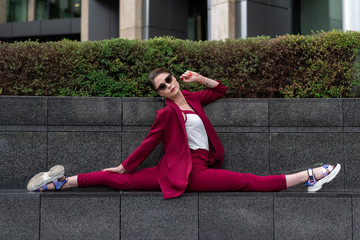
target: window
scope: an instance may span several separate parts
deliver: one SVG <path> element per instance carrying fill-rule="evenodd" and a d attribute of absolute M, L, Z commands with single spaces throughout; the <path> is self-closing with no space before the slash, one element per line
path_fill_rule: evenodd
<path fill-rule="evenodd" d="M 207 0 L 189 0 L 188 3 L 188 36 L 187 38 L 191 40 L 207 40 Z"/>
<path fill-rule="evenodd" d="M 81 0 L 37 0 L 36 3 L 36 11 L 35 18 L 36 20 L 57 19 L 66 18 L 77 17 L 81 17 Z"/>
<path fill-rule="evenodd" d="M 293 16 L 294 16 L 293 22 L 294 24 L 293 29 L 293 33 L 297 34 L 298 33 L 304 35 L 310 34 L 314 31 L 329 31 L 335 29 L 342 29 L 342 0 L 294 0 L 293 5 L 294 12 Z"/>
<path fill-rule="evenodd" d="M 7 22 L 23 21 L 27 21 L 27 13 L 28 9 L 27 0 L 7 0 L 7 6 L 6 4 L 7 10 Z"/>

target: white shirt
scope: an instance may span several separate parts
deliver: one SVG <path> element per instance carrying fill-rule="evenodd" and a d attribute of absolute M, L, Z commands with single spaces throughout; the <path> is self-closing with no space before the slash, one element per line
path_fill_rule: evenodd
<path fill-rule="evenodd" d="M 189 111 L 183 111 L 186 117 L 185 124 L 188 140 L 190 149 L 195 150 L 200 149 L 204 149 L 209 150 L 209 146 L 208 137 L 203 123 L 201 119 L 195 112 Z"/>

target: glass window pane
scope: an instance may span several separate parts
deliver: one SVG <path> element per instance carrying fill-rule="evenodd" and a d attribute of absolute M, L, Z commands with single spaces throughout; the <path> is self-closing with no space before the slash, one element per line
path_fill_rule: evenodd
<path fill-rule="evenodd" d="M 14 5 L 12 0 L 7 0 L 7 6 L 6 4 L 7 9 L 6 14 L 7 12 L 7 19 L 6 21 L 8 22 L 12 22 L 14 19 Z"/>
<path fill-rule="evenodd" d="M 15 4 L 15 21 L 27 21 L 27 0 L 14 0 Z"/>
<path fill-rule="evenodd" d="M 67 18 L 71 18 L 72 14 L 72 5 L 71 7 L 72 0 L 51 0 L 49 1 L 50 7 L 50 19 Z"/>
<path fill-rule="evenodd" d="M 7 22 L 22 21 L 27 21 L 27 0 L 8 0 L 7 3 Z"/>
<path fill-rule="evenodd" d="M 294 15 L 296 15 L 294 23 L 294 33 L 299 33 L 303 35 L 311 34 L 312 32 L 323 31 L 329 31 L 335 29 L 342 29 L 342 0 L 295 0 L 293 6 L 298 9 L 294 9 Z"/>
<path fill-rule="evenodd" d="M 44 20 L 48 19 L 48 0 L 37 0 L 36 3 L 36 13 L 35 19 L 38 20 Z"/>
<path fill-rule="evenodd" d="M 74 13 L 73 17 L 81 17 L 81 0 L 74 0 L 73 11 L 73 15 Z"/>

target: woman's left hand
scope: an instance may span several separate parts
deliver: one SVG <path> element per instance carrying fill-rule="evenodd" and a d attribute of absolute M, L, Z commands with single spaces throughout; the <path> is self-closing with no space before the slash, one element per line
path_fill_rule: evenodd
<path fill-rule="evenodd" d="M 198 82 L 200 81 L 202 76 L 199 74 L 195 72 L 191 71 L 187 71 L 181 75 L 180 78 L 181 79 L 185 82 L 189 83 L 194 82 Z"/>

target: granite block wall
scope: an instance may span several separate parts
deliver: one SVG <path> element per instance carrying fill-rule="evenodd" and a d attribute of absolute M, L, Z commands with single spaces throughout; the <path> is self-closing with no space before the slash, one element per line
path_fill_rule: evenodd
<path fill-rule="evenodd" d="M 99 188 L 74 189 L 57 193 L 29 193 L 25 190 L 27 181 L 37 172 L 46 170 L 56 164 L 63 164 L 68 175 L 97 170 L 117 165 L 136 149 L 147 134 L 156 116 L 156 111 L 165 105 L 160 99 L 132 98 L 6 97 L 0 96 L 0 232 L 0 239 L 219 239 L 305 239 L 320 235 L 327 239 L 358 239 L 360 235 L 359 223 L 360 203 L 359 165 L 360 157 L 360 99 L 221 99 L 204 107 L 225 148 L 226 154 L 223 168 L 234 171 L 254 173 L 260 175 L 289 173 L 324 163 L 342 163 L 343 169 L 335 181 L 325 186 L 322 191 L 314 194 L 305 193 L 303 185 L 280 193 L 187 193 L 173 200 L 163 200 L 160 192 L 130 192 Z M 155 166 L 164 153 L 161 143 L 139 168 Z"/>
<path fill-rule="evenodd" d="M 68 175 L 97 170 L 117 165 L 133 152 L 144 139 L 156 117 L 156 111 L 165 105 L 159 98 L 100 98 L 46 97 L 22 97 L 0 96 L 0 153 L 1 163 L 0 188 L 7 189 L 24 188 L 29 178 L 39 171 L 44 171 L 56 164 L 64 164 Z M 337 181 L 326 186 L 326 191 L 347 191 L 360 190 L 358 167 L 360 160 L 360 120 L 360 99 L 220 99 L 206 106 L 205 111 L 213 124 L 224 146 L 226 154 L 223 168 L 234 171 L 247 172 L 262 175 L 288 173 L 298 171 L 324 163 L 341 163 L 344 168 Z M 164 153 L 161 143 L 139 168 L 155 166 Z M 303 187 L 291 189 L 293 191 L 304 191 Z"/>
<path fill-rule="evenodd" d="M 333 240 L 344 239 L 359 239 L 360 234 L 359 227 L 359 193 L 349 192 L 344 193 L 324 192 L 313 194 L 294 192 L 266 193 L 247 193 L 243 192 L 221 193 L 186 193 L 181 197 L 170 200 L 163 200 L 160 192 L 127 192 L 98 190 L 94 191 L 70 191 L 39 193 L 29 193 L 24 190 L 10 190 L 0 189 L 0 239 L 116 239 L 120 240 L 137 239 L 222 239 L 236 240 L 249 239 L 307 239 L 320 234 L 322 238 Z"/>

